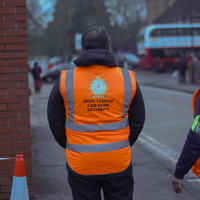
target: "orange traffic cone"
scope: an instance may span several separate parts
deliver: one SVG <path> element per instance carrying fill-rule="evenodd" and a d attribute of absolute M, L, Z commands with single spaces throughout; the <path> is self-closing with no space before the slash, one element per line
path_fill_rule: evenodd
<path fill-rule="evenodd" d="M 24 164 L 23 155 L 16 155 L 15 167 L 14 171 L 14 175 L 12 185 L 11 197 L 10 200 L 29 200 L 28 191 L 26 176 L 25 172 L 25 168 Z"/>

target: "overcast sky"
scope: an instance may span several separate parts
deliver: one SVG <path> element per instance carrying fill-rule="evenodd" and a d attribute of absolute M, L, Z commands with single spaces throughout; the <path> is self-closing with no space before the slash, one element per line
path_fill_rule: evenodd
<path fill-rule="evenodd" d="M 47 24 L 48 22 L 53 20 L 53 15 L 52 15 L 54 11 L 54 6 L 56 2 L 56 0 L 38 0 L 40 5 L 42 6 L 43 11 L 48 13 L 47 17 L 45 17 L 45 20 Z M 46 26 L 48 24 L 44 25 Z"/>

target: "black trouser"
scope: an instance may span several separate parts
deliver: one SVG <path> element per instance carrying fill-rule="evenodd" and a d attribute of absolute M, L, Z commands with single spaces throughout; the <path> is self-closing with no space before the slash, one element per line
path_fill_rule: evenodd
<path fill-rule="evenodd" d="M 101 200 L 101 196 L 100 192 L 102 188 L 103 191 L 105 200 L 132 200 L 134 184 L 134 182 L 132 174 L 132 166 L 131 166 L 128 173 L 112 176 L 100 176 L 95 176 L 95 178 L 90 178 L 82 176 L 76 175 L 68 170 L 68 179 L 72 192 L 73 200 Z"/>
<path fill-rule="evenodd" d="M 185 71 L 179 71 L 179 83 L 185 83 Z"/>

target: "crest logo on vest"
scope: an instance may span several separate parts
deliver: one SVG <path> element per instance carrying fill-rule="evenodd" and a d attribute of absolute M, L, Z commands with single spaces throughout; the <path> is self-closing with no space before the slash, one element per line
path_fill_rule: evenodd
<path fill-rule="evenodd" d="M 109 88 L 109 86 L 106 80 L 99 76 L 98 76 L 94 78 L 89 82 L 88 90 L 89 88 L 89 91 L 92 95 L 88 97 L 93 98 L 99 97 L 98 98 L 100 97 L 103 98 L 107 98 L 109 97 L 105 94 L 108 92 Z"/>
<path fill-rule="evenodd" d="M 111 104 L 113 104 L 114 99 L 110 99 L 110 96 L 105 94 L 107 93 L 109 89 L 109 85 L 107 81 L 103 78 L 99 76 L 96 76 L 96 77 L 90 80 L 88 87 L 89 91 L 91 95 L 88 95 L 88 98 L 93 98 L 91 99 L 85 99 L 84 98 L 83 103 L 87 105 L 87 111 L 108 111 L 110 107 Z M 99 99 L 100 98 L 102 99 Z"/>

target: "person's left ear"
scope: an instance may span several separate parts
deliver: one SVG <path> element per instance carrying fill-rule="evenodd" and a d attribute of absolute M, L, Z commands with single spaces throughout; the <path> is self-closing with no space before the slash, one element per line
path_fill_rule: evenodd
<path fill-rule="evenodd" d="M 111 51 L 111 47 L 110 46 L 108 50 Z"/>

